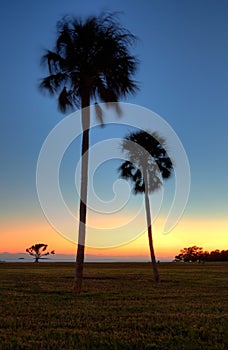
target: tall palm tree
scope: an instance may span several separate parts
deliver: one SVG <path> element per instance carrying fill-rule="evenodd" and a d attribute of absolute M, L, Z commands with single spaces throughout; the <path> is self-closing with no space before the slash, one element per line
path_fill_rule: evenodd
<path fill-rule="evenodd" d="M 152 230 L 151 214 L 149 197 L 149 193 L 156 191 L 162 186 L 162 179 L 168 179 L 170 176 L 173 168 L 173 164 L 166 151 L 165 146 L 165 140 L 156 133 L 152 133 L 143 131 L 136 131 L 125 137 L 122 143 L 122 149 L 126 154 L 129 160 L 123 162 L 119 169 L 120 177 L 127 179 L 133 182 L 133 190 L 135 194 L 144 193 L 145 199 L 145 205 L 148 233 L 149 246 L 155 281 L 159 283 L 160 279 L 157 267 L 153 243 Z"/>
<path fill-rule="evenodd" d="M 136 39 L 133 35 L 119 24 L 117 16 L 113 13 L 109 14 L 102 14 L 96 17 L 92 16 L 85 19 L 70 17 L 64 17 L 57 24 L 57 40 L 53 51 L 48 50 L 43 56 L 42 61 L 48 67 L 49 75 L 41 80 L 40 86 L 41 90 L 46 90 L 52 95 L 58 95 L 58 106 L 61 112 L 65 112 L 70 109 L 82 108 L 81 117 L 82 128 L 83 132 L 82 137 L 82 146 L 81 153 L 82 157 L 80 201 L 79 217 L 80 217 L 77 254 L 76 263 L 76 273 L 74 287 L 74 293 L 80 293 L 82 284 L 85 244 L 87 201 L 88 173 L 88 158 L 89 142 L 90 120 L 90 104 L 97 101 L 110 102 L 117 102 L 121 98 L 136 92 L 137 86 L 132 78 L 137 68 L 137 61 L 135 57 L 130 54 L 129 49 Z M 96 109 L 101 120 L 103 123 L 101 110 L 96 103 Z"/>

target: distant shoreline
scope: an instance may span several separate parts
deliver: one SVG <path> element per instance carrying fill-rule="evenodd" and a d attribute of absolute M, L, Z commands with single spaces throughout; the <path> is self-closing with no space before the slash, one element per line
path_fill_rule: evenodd
<path fill-rule="evenodd" d="M 138 255 L 127 255 L 125 256 L 111 255 L 87 254 L 85 257 L 85 262 L 142 262 L 150 262 L 150 256 Z M 0 254 L 0 262 L 34 262 L 34 258 L 25 253 L 20 252 L 16 253 L 2 252 Z M 39 262 L 75 262 L 75 254 L 68 254 L 58 253 L 53 256 L 44 257 L 39 260 Z M 162 262 L 169 262 L 173 261 L 173 256 L 167 256 L 161 257 L 157 256 L 157 261 Z"/>
<path fill-rule="evenodd" d="M 151 261 L 144 259 L 146 260 L 140 259 L 142 260 L 136 260 L 131 259 L 127 260 L 119 259 L 121 260 L 113 259 L 88 259 L 90 260 L 85 260 L 85 263 L 145 263 L 149 262 L 148 263 Z M 38 263 L 65 263 L 70 262 L 68 263 L 73 263 L 76 261 L 72 259 L 47 259 L 42 259 L 38 261 L 40 262 Z M 34 263 L 34 260 L 28 259 L 8 259 L 4 260 L 0 260 L 0 263 Z M 167 260 L 159 260 L 159 262 L 172 262 L 172 260 Z"/>

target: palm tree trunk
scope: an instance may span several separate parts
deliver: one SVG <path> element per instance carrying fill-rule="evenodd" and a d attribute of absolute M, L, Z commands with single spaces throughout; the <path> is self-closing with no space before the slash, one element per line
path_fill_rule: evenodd
<path fill-rule="evenodd" d="M 76 264 L 75 279 L 73 289 L 73 293 L 80 294 L 82 287 L 83 274 L 84 258 L 85 245 L 86 225 L 87 203 L 88 182 L 88 178 L 89 142 L 90 113 L 89 102 L 90 104 L 90 97 L 88 92 L 82 98 L 82 127 L 83 131 L 82 140 L 82 146 L 81 157 L 82 155 L 81 164 L 81 174 L 80 205 L 79 218 L 80 216 L 78 239 L 78 243 L 76 260 Z"/>
<path fill-rule="evenodd" d="M 149 194 L 148 187 L 148 182 L 147 173 L 146 169 L 143 169 L 143 173 L 145 188 L 145 205 L 147 222 L 148 232 L 148 236 L 149 244 L 151 259 L 153 269 L 154 279 L 156 283 L 160 282 L 160 279 L 157 266 L 154 249 L 153 245 L 152 230 L 151 215 L 149 197 L 148 192 Z"/>

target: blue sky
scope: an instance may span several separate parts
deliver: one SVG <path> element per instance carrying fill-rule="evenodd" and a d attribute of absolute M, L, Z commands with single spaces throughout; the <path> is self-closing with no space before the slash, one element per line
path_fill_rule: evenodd
<path fill-rule="evenodd" d="M 120 15 L 121 23 L 140 39 L 132 51 L 138 56 L 140 63 L 136 78 L 140 83 L 140 90 L 135 97 L 126 100 L 152 110 L 167 120 L 182 141 L 190 162 L 192 181 L 190 196 L 185 214 L 193 219 L 198 217 L 221 219 L 226 219 L 228 208 L 227 202 L 228 194 L 227 176 L 228 170 L 228 159 L 226 155 L 228 148 L 228 24 L 227 20 L 228 6 L 227 1 L 205 0 L 169 0 L 133 1 L 127 0 L 103 1 L 43 0 L 39 1 L 21 0 L 4 0 L 0 5 L 1 55 L 0 104 L 1 108 L 0 125 L 1 134 L 0 145 L 1 173 L 1 219 L 6 223 L 12 220 L 25 220 L 33 215 L 37 217 L 43 216 L 37 198 L 35 180 L 36 164 L 40 149 L 47 135 L 64 116 L 58 112 L 55 100 L 41 95 L 37 88 L 39 79 L 46 73 L 40 68 L 40 58 L 44 49 L 53 47 L 55 36 L 55 27 L 57 20 L 67 13 L 81 16 L 99 13 L 103 10 L 124 12 Z"/>

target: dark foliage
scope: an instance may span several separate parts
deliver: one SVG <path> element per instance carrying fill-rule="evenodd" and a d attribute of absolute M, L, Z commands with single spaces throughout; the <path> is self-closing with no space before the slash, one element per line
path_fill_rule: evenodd
<path fill-rule="evenodd" d="M 180 254 L 176 255 L 174 261 L 177 262 L 194 262 L 215 261 L 228 261 L 228 250 L 224 250 L 220 251 L 221 250 L 215 250 L 210 252 L 206 251 L 205 250 L 204 252 L 202 247 L 192 246 L 193 247 L 184 248 L 180 250 Z"/>
<path fill-rule="evenodd" d="M 125 137 L 122 143 L 122 150 L 126 153 L 129 160 L 124 162 L 119 168 L 120 177 L 131 180 L 134 185 L 133 189 L 136 194 L 145 192 L 145 185 L 143 177 L 144 170 L 148 177 L 148 191 L 153 192 L 162 186 L 162 179 L 168 179 L 170 176 L 173 168 L 173 164 L 166 151 L 165 140 L 156 133 L 146 132 L 142 130 L 132 133 Z"/>
<path fill-rule="evenodd" d="M 43 256 L 46 256 L 50 254 L 55 254 L 55 251 L 53 250 L 50 252 L 45 252 L 47 248 L 48 245 L 41 243 L 33 245 L 29 248 L 26 249 L 26 252 L 30 255 L 34 257 L 36 263 L 37 262 L 38 262 L 40 258 L 41 260 Z"/>
<path fill-rule="evenodd" d="M 204 260 L 209 261 L 228 261 L 228 250 L 221 250 L 223 251 L 218 250 L 214 250 L 214 251 L 209 252 L 211 253 L 206 254 L 206 259 Z"/>
<path fill-rule="evenodd" d="M 104 102 L 117 102 L 119 98 L 127 96 L 129 93 L 134 94 L 138 88 L 132 78 L 136 70 L 138 62 L 135 57 L 130 54 L 129 47 L 135 42 L 136 37 L 127 30 L 121 26 L 115 13 L 105 14 L 104 13 L 99 16 L 92 16 L 85 19 L 68 16 L 63 17 L 57 24 L 57 37 L 56 44 L 53 50 L 47 50 L 42 58 L 42 64 L 48 68 L 49 75 L 43 78 L 40 83 L 40 89 L 48 91 L 50 95 L 56 95 L 58 98 L 58 103 L 59 109 L 63 112 L 77 107 L 81 107 L 81 99 L 86 89 L 89 93 L 89 96 L 95 101 L 98 99 Z"/>

